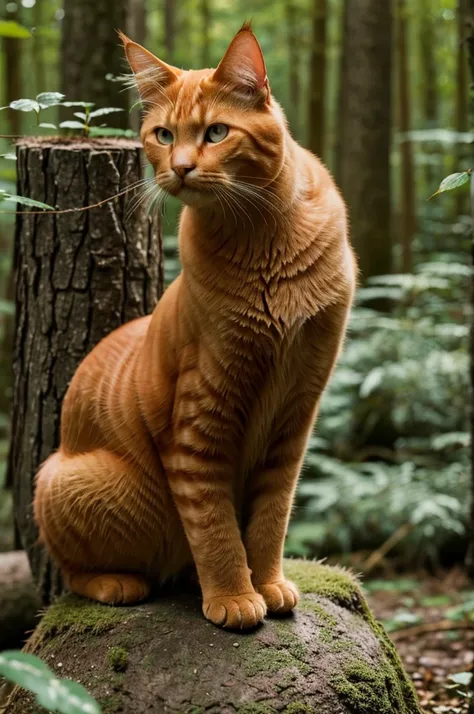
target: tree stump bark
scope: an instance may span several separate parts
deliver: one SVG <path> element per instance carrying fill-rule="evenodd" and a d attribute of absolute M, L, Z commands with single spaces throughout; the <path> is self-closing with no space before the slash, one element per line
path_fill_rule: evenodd
<path fill-rule="evenodd" d="M 102 338 L 125 322 L 151 312 L 162 292 L 163 275 L 161 238 L 156 218 L 150 220 L 144 206 L 128 215 L 131 197 L 136 194 L 132 191 L 95 209 L 72 213 L 17 216 L 14 263 L 16 286 L 16 320 L 13 362 L 14 380 L 11 443 L 9 469 L 12 475 L 16 524 L 22 548 L 26 549 L 43 602 L 48 603 L 61 589 L 59 574 L 37 542 L 37 530 L 32 517 L 33 481 L 38 467 L 58 445 L 61 404 L 70 380 L 82 359 Z M 120 140 L 72 141 L 27 138 L 18 144 L 18 193 L 62 209 L 83 207 L 97 203 L 135 184 L 143 175 L 139 142 Z"/>
<path fill-rule="evenodd" d="M 422 714 L 412 685 L 404 671 L 393 644 L 370 612 L 357 582 L 348 572 L 311 562 L 286 561 L 286 572 L 301 589 L 302 599 L 293 617 L 269 619 L 255 632 L 244 634 L 219 630 L 205 620 L 202 614 L 200 597 L 181 593 L 161 594 L 157 601 L 135 607 L 117 608 L 103 606 L 71 595 L 63 596 L 47 612 L 27 646 L 27 650 L 43 658 L 58 676 L 80 681 L 99 702 L 103 712 L 174 714 L 377 714 Z M 40 710 L 29 694 L 15 689 L 4 714 L 39 714 Z"/>

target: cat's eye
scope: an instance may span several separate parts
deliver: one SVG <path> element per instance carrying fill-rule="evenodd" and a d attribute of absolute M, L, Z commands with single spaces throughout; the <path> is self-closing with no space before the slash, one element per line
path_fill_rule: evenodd
<path fill-rule="evenodd" d="M 218 143 L 227 137 L 229 132 L 229 128 L 227 125 L 220 123 L 214 124 L 208 127 L 205 136 L 205 141 L 211 143 Z"/>
<path fill-rule="evenodd" d="M 173 143 L 174 139 L 173 133 L 164 127 L 160 127 L 155 130 L 155 132 L 158 142 L 164 145 L 169 145 Z"/>

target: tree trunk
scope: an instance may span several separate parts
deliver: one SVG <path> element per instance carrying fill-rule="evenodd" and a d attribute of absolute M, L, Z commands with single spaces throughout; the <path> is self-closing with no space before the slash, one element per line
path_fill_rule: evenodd
<path fill-rule="evenodd" d="M 340 134 L 338 164 L 338 180 L 349 209 L 353 243 L 356 250 L 363 280 L 374 275 L 390 273 L 392 265 L 390 178 L 391 95 L 392 21 L 390 3 L 377 0 L 345 0 L 343 54 L 340 94 Z"/>
<path fill-rule="evenodd" d="M 300 37 L 298 17 L 299 13 L 298 7 L 294 0 L 286 0 L 286 11 L 288 38 L 288 57 L 289 65 L 288 69 L 289 91 L 289 113 L 290 125 L 293 133 L 298 139 L 300 134 L 300 45 L 301 41 Z"/>
<path fill-rule="evenodd" d="M 420 0 L 419 10 L 420 14 L 418 45 L 419 49 L 420 77 L 418 89 L 421 102 L 422 115 L 424 128 L 435 129 L 438 124 L 438 95 L 437 78 L 438 74 L 435 57 L 436 39 L 436 26 L 433 14 L 435 11 L 430 0 Z M 429 160 L 423 170 L 426 184 L 423 189 L 424 194 L 431 195 L 439 183 L 439 167 L 435 167 Z M 435 142 L 425 145 L 428 158 L 438 152 L 439 148 Z"/>
<path fill-rule="evenodd" d="M 164 42 L 166 53 L 166 63 L 173 64 L 175 60 L 175 47 L 176 13 L 175 0 L 164 0 Z"/>
<path fill-rule="evenodd" d="M 459 7 L 457 8 L 458 32 L 457 42 L 456 81 L 455 129 L 459 132 L 469 132 L 469 87 L 468 72 L 464 25 L 461 8 L 461 4 L 462 0 L 459 0 Z M 457 172 L 471 167 L 471 144 L 457 143 L 455 149 L 454 163 L 452 171 Z M 469 213 L 469 198 L 465 191 L 455 193 L 455 210 L 456 216 L 464 215 Z"/>
<path fill-rule="evenodd" d="M 472 477 L 471 504 L 470 531 L 469 536 L 470 542 L 467 559 L 467 570 L 472 580 L 474 580 L 474 309 L 471 314 L 470 349 L 470 370 L 471 392 L 470 396 L 471 406 L 471 473 Z M 462 16 L 463 29 L 462 36 L 467 48 L 467 54 L 470 73 L 470 121 L 471 129 L 474 128 L 474 0 L 459 0 L 459 10 Z M 470 301 L 474 308 L 474 182 L 471 177 L 470 191 L 471 203 L 471 259 L 473 267 Z M 472 699 L 470 713 L 474 714 L 474 677 L 472 683 Z"/>
<path fill-rule="evenodd" d="M 136 42 L 142 45 L 146 45 L 146 11 L 145 0 L 129 0 L 128 5 L 127 28 L 127 35 Z M 138 135 L 140 131 L 142 117 L 140 109 L 136 106 L 129 114 L 129 120 L 130 126 Z"/>
<path fill-rule="evenodd" d="M 162 291 L 162 266 L 161 243 L 156 221 L 149 220 L 143 205 L 131 215 L 127 215 L 128 196 L 123 196 L 97 209 L 60 215 L 18 215 L 16 226 L 14 266 L 16 277 L 16 326 L 13 361 L 14 372 L 12 434 L 9 467 L 14 486 L 14 510 L 22 547 L 27 551 L 35 580 L 40 588 L 42 600 L 47 603 L 61 588 L 59 575 L 37 542 L 37 531 L 32 516 L 33 480 L 38 467 L 58 445 L 61 404 L 69 382 L 81 360 L 104 336 L 125 322 L 152 311 Z M 20 141 L 17 149 L 19 194 L 63 208 L 88 206 L 105 199 L 134 184 L 142 175 L 140 144 L 124 140 L 66 143 L 60 140 L 30 139 Z"/>
<path fill-rule="evenodd" d="M 400 143 L 400 152 L 401 162 L 400 179 L 401 213 L 400 230 L 402 253 L 401 271 L 405 273 L 411 272 L 413 267 L 412 244 L 416 226 L 414 169 L 413 165 L 412 142 L 407 139 L 402 139 Z M 403 135 L 411 130 L 411 118 L 410 75 L 408 45 L 408 23 L 407 6 L 405 0 L 398 0 L 397 5 L 398 24 L 397 41 L 397 57 L 398 61 L 397 74 L 398 100 L 398 112 L 399 116 L 398 125 L 399 130 Z"/>
<path fill-rule="evenodd" d="M 128 114 L 129 101 L 127 92 L 120 91 L 121 87 L 119 83 L 107 81 L 104 76 L 108 73 L 115 75 L 122 74 L 125 66 L 123 52 L 116 33 L 118 29 L 126 30 L 127 10 L 127 0 L 64 0 L 64 16 L 62 30 L 61 53 L 61 90 L 70 101 L 94 101 L 97 107 L 121 107 L 123 112 L 114 114 L 110 125 L 121 128 L 127 128 L 129 123 Z M 64 110 L 63 116 L 71 117 L 71 110 Z"/>
<path fill-rule="evenodd" d="M 200 597 L 176 593 L 161 594 L 160 600 L 137 607 L 117 608 L 101 606 L 73 596 L 64 597 L 49 609 L 27 647 L 28 651 L 44 657 L 59 676 L 80 680 L 99 701 L 104 712 L 143 712 L 187 714 L 305 714 L 311 712 L 319 714 L 421 714 L 414 690 L 388 637 L 374 619 L 354 578 L 342 570 L 310 562 L 286 561 L 287 574 L 295 580 L 304 596 L 293 617 L 269 619 L 255 632 L 244 635 L 216 629 L 203 619 Z M 30 714 L 39 712 L 29 696 L 16 688 L 4 714 Z M 83 662 L 87 652 L 87 668 Z"/>
<path fill-rule="evenodd" d="M 324 159 L 325 137 L 325 108 L 326 86 L 326 35 L 327 13 L 327 0 L 313 0 L 312 7 L 312 42 L 310 54 L 309 81 L 308 131 L 307 147 L 314 153 Z"/>

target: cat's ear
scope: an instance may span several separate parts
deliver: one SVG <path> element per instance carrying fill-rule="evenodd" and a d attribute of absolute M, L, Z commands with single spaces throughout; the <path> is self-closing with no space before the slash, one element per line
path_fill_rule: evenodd
<path fill-rule="evenodd" d="M 269 89 L 265 63 L 262 51 L 256 37 L 251 29 L 250 24 L 246 23 L 235 36 L 213 75 L 213 80 L 218 82 L 247 95 L 258 95 L 264 93 L 266 98 L 269 93 Z"/>
<path fill-rule="evenodd" d="M 176 81 L 181 73 L 179 69 L 171 66 L 160 60 L 142 46 L 129 39 L 126 35 L 119 31 L 119 37 L 123 44 L 126 56 L 134 75 L 135 82 L 142 99 L 150 99 L 153 95 L 158 93 L 165 87 Z"/>

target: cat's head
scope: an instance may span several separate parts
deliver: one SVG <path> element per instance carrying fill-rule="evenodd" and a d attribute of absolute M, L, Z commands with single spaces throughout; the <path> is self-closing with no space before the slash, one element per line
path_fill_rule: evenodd
<path fill-rule="evenodd" d="M 258 42 L 249 25 L 245 25 L 234 38 L 217 68 L 185 71 L 168 65 L 125 36 L 121 37 L 145 109 L 141 137 L 146 154 L 154 169 L 158 186 L 188 204 L 200 206 L 219 202 L 223 205 L 233 197 L 246 195 L 249 201 L 255 196 L 255 187 L 267 186 L 280 172 L 284 158 L 285 121 L 281 109 L 271 96 L 264 59 Z"/>

